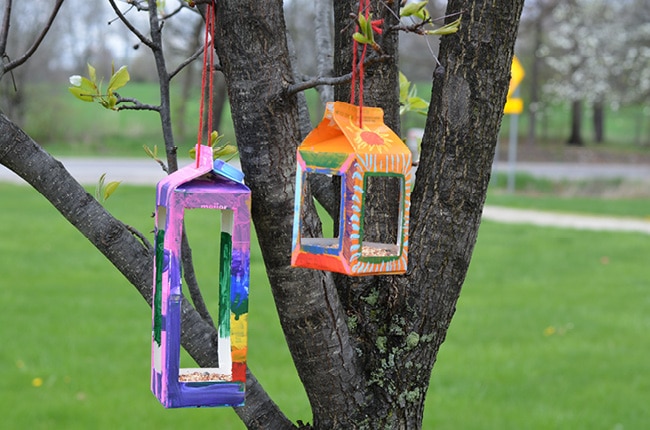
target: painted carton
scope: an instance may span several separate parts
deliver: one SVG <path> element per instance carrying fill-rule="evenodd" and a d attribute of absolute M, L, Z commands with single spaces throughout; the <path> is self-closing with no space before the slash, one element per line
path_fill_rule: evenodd
<path fill-rule="evenodd" d="M 383 110 L 379 108 L 363 107 L 363 111 L 357 106 L 341 102 L 327 103 L 324 119 L 306 138 L 297 150 L 297 167 L 292 250 L 292 266 L 337 272 L 355 276 L 405 273 L 407 268 L 410 195 L 413 181 L 411 152 L 398 136 L 383 121 Z M 339 221 L 332 238 L 308 237 L 303 230 L 303 219 L 307 177 L 314 174 L 340 176 L 341 189 Z M 387 242 L 381 242 L 365 240 L 364 225 L 368 184 L 371 179 L 383 179 L 396 181 L 400 190 L 399 197 L 399 214 L 396 237 Z"/>
<path fill-rule="evenodd" d="M 219 160 L 212 162 L 212 148 L 204 146 L 197 148 L 198 161 L 176 171 L 159 182 L 157 187 L 155 221 L 155 249 L 152 314 L 151 390 L 166 408 L 243 405 L 245 397 L 250 246 L 250 191 L 243 181 L 243 173 Z M 180 368 L 181 313 L 182 303 L 181 243 L 185 211 L 196 208 L 213 209 L 220 212 L 221 226 L 220 261 L 215 263 L 215 281 L 219 289 L 219 314 L 217 319 L 218 367 L 208 368 Z M 216 224 L 206 225 L 200 228 L 216 228 Z"/>

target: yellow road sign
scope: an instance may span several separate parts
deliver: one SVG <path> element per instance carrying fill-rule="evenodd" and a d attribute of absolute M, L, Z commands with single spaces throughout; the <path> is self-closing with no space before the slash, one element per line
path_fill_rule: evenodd
<path fill-rule="evenodd" d="M 521 64 L 516 56 L 514 56 L 511 68 L 511 78 L 506 103 L 504 109 L 504 114 L 520 114 L 523 110 L 523 100 L 520 98 L 513 98 L 511 97 L 525 76 L 525 72 Z"/>

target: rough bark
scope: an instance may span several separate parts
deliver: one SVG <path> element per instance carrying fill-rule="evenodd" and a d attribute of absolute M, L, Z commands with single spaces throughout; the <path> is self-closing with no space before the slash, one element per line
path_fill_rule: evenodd
<path fill-rule="evenodd" d="M 295 151 L 300 141 L 299 117 L 296 96 L 286 97 L 283 92 L 293 80 L 285 34 L 282 3 L 278 1 L 232 0 L 217 2 L 217 50 L 228 85 L 231 109 L 243 170 L 252 193 L 252 215 L 282 326 L 299 375 L 304 385 L 312 408 L 315 428 L 353 428 L 359 404 L 364 402 L 361 376 L 341 305 L 331 275 L 313 271 L 290 268 L 291 238 L 295 176 Z"/>
<path fill-rule="evenodd" d="M 286 41 L 272 28 L 283 25 L 279 6 L 227 1 L 218 3 L 218 49 L 227 81 L 242 165 L 253 194 L 253 217 L 286 339 L 313 408 L 314 428 L 420 428 L 429 373 L 452 316 L 476 238 L 509 79 L 513 45 L 522 2 L 495 7 L 487 2 L 452 2 L 449 12 L 463 11 L 464 24 L 459 34 L 443 42 L 442 65 L 435 75 L 432 108 L 425 137 L 426 162 L 420 169 L 414 202 L 411 271 L 405 277 L 375 277 L 350 280 L 336 275 L 336 288 L 330 275 L 289 268 L 295 148 L 299 142 L 298 114 L 295 99 L 284 97 L 281 91 L 293 82 L 286 58 Z M 368 103 L 385 107 L 387 124 L 396 123 L 396 62 L 388 61 L 369 68 L 365 90 Z M 335 2 L 337 30 L 335 69 L 339 75 L 350 71 L 349 14 L 357 11 L 353 2 Z M 349 98 L 349 85 L 337 88 L 337 99 Z M 393 52 L 389 35 L 380 42 L 387 53 Z M 396 195 L 385 193 L 386 202 Z M 354 383 L 345 378 L 354 373 Z"/>

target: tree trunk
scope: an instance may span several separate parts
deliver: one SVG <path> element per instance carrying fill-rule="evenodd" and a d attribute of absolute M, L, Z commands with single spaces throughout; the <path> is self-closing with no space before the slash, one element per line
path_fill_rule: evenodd
<path fill-rule="evenodd" d="M 283 330 L 299 374 L 311 404 L 315 429 L 353 428 L 360 419 L 358 412 L 365 399 L 363 377 L 331 274 L 309 270 L 292 268 L 290 264 L 295 176 L 295 152 L 300 140 L 299 117 L 296 96 L 287 97 L 283 91 L 294 81 L 285 36 L 282 2 L 251 0 L 217 1 L 217 49 L 227 83 L 233 121 L 243 169 L 252 194 L 252 215 Z"/>
<path fill-rule="evenodd" d="M 218 27 L 217 48 L 228 84 L 233 118 L 244 171 L 253 195 L 253 217 L 283 329 L 312 407 L 314 428 L 420 428 L 430 371 L 453 314 L 475 242 L 505 99 L 517 25 L 522 5 L 493 6 L 490 2 L 450 2 L 448 13 L 464 11 L 460 33 L 442 38 L 441 67 L 435 73 L 431 112 L 423 144 L 424 164 L 420 166 L 413 204 L 410 269 L 408 276 L 376 277 L 352 279 L 289 267 L 295 154 L 299 134 L 296 100 L 281 93 L 292 80 L 284 36 L 275 30 L 283 27 L 281 5 L 239 0 L 218 2 Z M 385 108 L 387 123 L 396 123 L 397 90 L 394 60 L 368 68 L 366 101 Z M 348 15 L 356 12 L 354 2 L 335 2 L 337 29 L 335 68 L 338 75 L 350 71 L 350 39 L 339 30 L 353 27 Z M 385 53 L 392 54 L 396 44 L 386 32 L 380 42 Z M 349 86 L 337 87 L 336 98 L 349 99 Z M 384 197 L 388 201 L 397 197 L 389 192 Z"/>
<path fill-rule="evenodd" d="M 601 100 L 593 103 L 593 119 L 594 135 L 594 139 L 596 143 L 604 143 L 604 104 Z"/>
<path fill-rule="evenodd" d="M 581 100 L 576 100 L 572 102 L 571 109 L 571 134 L 567 142 L 568 145 L 579 146 L 583 146 L 584 143 L 581 132 L 583 105 Z"/>

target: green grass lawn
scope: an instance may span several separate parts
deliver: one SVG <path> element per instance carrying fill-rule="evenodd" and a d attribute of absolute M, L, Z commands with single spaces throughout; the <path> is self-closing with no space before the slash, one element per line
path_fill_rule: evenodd
<path fill-rule="evenodd" d="M 602 198 L 601 195 L 607 192 L 611 195 L 626 194 L 622 189 L 644 186 L 630 183 L 625 184 L 618 180 L 562 181 L 554 181 L 546 179 L 535 178 L 527 174 L 516 174 L 515 193 L 508 193 L 506 189 L 507 174 L 497 174 L 490 185 L 487 196 L 486 204 L 513 207 L 523 209 L 532 209 L 561 212 L 581 213 L 595 215 L 624 217 L 631 218 L 650 219 L 650 200 L 646 198 L 621 197 L 613 198 Z"/>
<path fill-rule="evenodd" d="M 474 256 L 455 317 L 433 372 L 426 405 L 424 429 L 644 429 L 650 420 L 650 360 L 646 357 L 650 347 L 650 284 L 647 267 L 650 244 L 647 235 L 587 232 L 485 222 L 481 228 Z M 220 408 L 165 410 L 149 391 L 150 309 L 132 286 L 32 188 L 0 183 L 0 297 L 3 302 L 0 361 L 0 413 L 10 428 L 52 429 L 243 428 L 233 410 Z M 280 328 L 258 248 L 254 248 L 251 261 L 249 365 L 263 385 L 292 420 L 310 421 L 308 403 L 295 372 Z M 105 205 L 126 223 L 148 234 L 152 227 L 154 188 L 121 186 Z M 596 202 L 585 201 L 582 210 L 600 211 Z"/>

